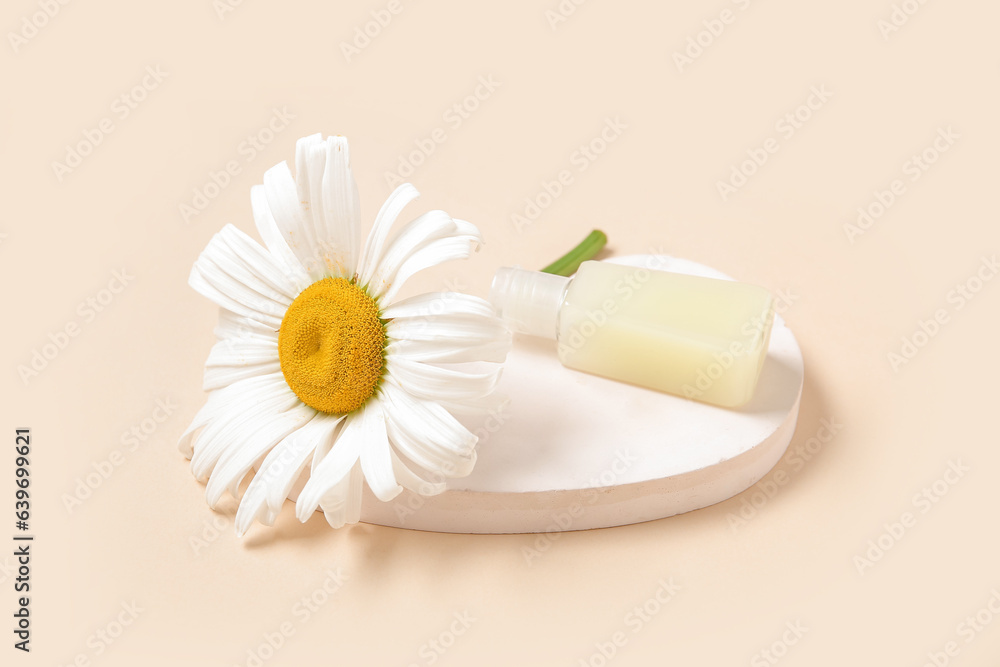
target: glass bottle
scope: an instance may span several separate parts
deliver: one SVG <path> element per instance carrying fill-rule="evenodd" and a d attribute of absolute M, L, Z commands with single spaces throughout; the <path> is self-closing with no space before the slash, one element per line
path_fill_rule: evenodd
<path fill-rule="evenodd" d="M 515 332 L 557 340 L 557 355 L 563 366 L 724 407 L 738 407 L 750 401 L 766 356 L 774 312 L 773 297 L 767 289 L 744 283 L 596 261 L 585 261 L 572 278 L 508 267 L 499 269 L 493 278 L 490 299 L 499 314 Z"/>

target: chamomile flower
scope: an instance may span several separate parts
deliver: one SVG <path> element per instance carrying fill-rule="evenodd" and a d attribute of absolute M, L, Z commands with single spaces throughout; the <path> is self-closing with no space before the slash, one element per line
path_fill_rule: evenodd
<path fill-rule="evenodd" d="M 242 481 L 256 469 L 237 510 L 236 531 L 242 536 L 256 519 L 271 526 L 294 485 L 304 483 L 296 501 L 296 515 L 303 523 L 319 508 L 333 527 L 359 521 L 364 482 L 378 499 L 389 502 L 405 488 L 426 496 L 444 491 L 446 478 L 466 476 L 475 465 L 477 436 L 456 419 L 453 412 L 481 407 L 492 399 L 511 336 L 486 300 L 454 292 L 429 293 L 396 301 L 398 290 L 414 273 L 449 260 L 467 258 L 481 239 L 475 226 L 434 210 L 406 223 L 390 240 L 389 231 L 404 207 L 419 195 L 409 183 L 399 186 L 384 203 L 363 246 L 360 242 L 359 202 L 345 138 L 316 135 L 297 141 L 295 177 L 284 162 L 265 172 L 264 183 L 251 189 L 253 214 L 263 246 L 230 224 L 213 237 L 195 263 L 190 276 L 190 286 L 220 306 L 217 339 L 205 363 L 204 388 L 210 395 L 179 442 L 196 478 L 206 482 L 207 502 L 214 508 L 227 491 L 237 497 Z"/>

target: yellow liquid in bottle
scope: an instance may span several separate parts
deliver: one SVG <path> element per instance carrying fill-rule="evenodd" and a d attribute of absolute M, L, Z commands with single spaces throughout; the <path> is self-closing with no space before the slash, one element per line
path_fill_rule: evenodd
<path fill-rule="evenodd" d="M 752 396 L 766 355 L 773 318 L 773 297 L 766 289 L 748 284 L 593 261 L 583 262 L 567 289 L 558 320 L 558 357 L 565 366 L 724 407 L 737 407 L 746 404 Z"/>

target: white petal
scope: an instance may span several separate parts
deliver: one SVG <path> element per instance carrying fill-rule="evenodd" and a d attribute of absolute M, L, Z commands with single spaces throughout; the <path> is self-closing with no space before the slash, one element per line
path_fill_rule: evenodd
<path fill-rule="evenodd" d="M 340 528 L 347 524 L 357 523 L 360 519 L 361 501 L 364 481 L 364 477 L 360 463 L 356 463 L 348 474 L 329 491 L 320 501 L 320 506 L 328 523 L 334 528 Z"/>
<path fill-rule="evenodd" d="M 292 299 L 276 289 L 262 276 L 268 276 L 276 267 L 266 254 L 243 256 L 233 249 L 226 241 L 227 233 L 221 232 L 214 236 L 192 267 L 189 282 L 192 287 L 219 305 L 236 314 L 277 329 Z"/>
<path fill-rule="evenodd" d="M 386 378 L 381 387 L 382 396 L 391 403 L 386 408 L 387 423 L 390 419 L 410 435 L 419 434 L 423 440 L 442 451 L 466 455 L 473 452 L 478 438 L 436 402 L 415 397 L 400 387 L 391 376 Z"/>
<path fill-rule="evenodd" d="M 337 238 L 344 249 L 344 275 L 350 278 L 357 272 L 357 259 L 360 249 L 360 196 L 350 165 L 350 156 L 348 140 L 343 137 L 329 137 L 326 141 L 326 159 L 323 183 L 323 191 L 327 224 L 327 239 L 331 241 Z"/>
<path fill-rule="evenodd" d="M 424 341 L 390 340 L 385 349 L 387 358 L 402 358 L 414 361 L 440 363 L 457 363 L 483 361 L 488 362 L 504 362 L 510 347 L 509 338 L 492 340 L 484 344 L 461 345 L 446 341 Z"/>
<path fill-rule="evenodd" d="M 205 369 L 203 377 L 203 391 L 215 391 L 246 379 L 280 372 L 280 362 L 274 361 L 269 363 L 241 366 L 222 366 Z"/>
<path fill-rule="evenodd" d="M 408 458 L 427 470 L 449 477 L 459 477 L 467 475 L 471 471 L 476 459 L 475 446 L 478 438 L 437 403 L 411 396 L 388 378 L 381 387 L 382 397 L 386 402 L 386 423 L 389 437 L 398 450 Z"/>
<path fill-rule="evenodd" d="M 307 223 L 306 214 L 299 199 L 298 186 L 286 162 L 282 162 L 264 172 L 263 185 L 268 206 L 284 241 L 293 252 L 312 279 L 316 279 L 309 266 L 311 257 L 313 237 L 311 224 Z"/>
<path fill-rule="evenodd" d="M 242 436 L 244 425 L 249 417 L 261 418 L 280 413 L 295 405 L 298 400 L 287 386 L 280 373 L 249 378 L 233 384 L 218 392 L 226 392 L 224 400 L 214 406 L 212 417 L 194 442 L 191 463 L 192 471 L 196 478 L 203 481 L 207 478 L 226 449 Z M 209 408 L 210 400 L 205 407 Z"/>
<path fill-rule="evenodd" d="M 506 419 L 503 414 L 510 404 L 510 397 L 500 392 L 494 392 L 486 396 L 455 401 L 439 400 L 440 405 L 454 415 L 460 414 L 481 416 L 485 413 L 491 413 L 503 423 Z"/>
<path fill-rule="evenodd" d="M 219 389 L 244 378 L 280 372 L 280 362 L 276 340 L 255 336 L 228 338 L 218 341 L 213 347 L 206 362 L 203 387 L 207 391 Z"/>
<path fill-rule="evenodd" d="M 182 453 L 190 459 L 193 455 L 194 433 L 217 419 L 228 419 L 237 409 L 241 401 L 246 399 L 257 400 L 272 393 L 282 391 L 289 392 L 281 374 L 266 376 L 259 376 L 240 381 L 218 390 L 210 392 L 205 404 L 196 414 L 191 423 L 179 439 L 178 446 Z"/>
<path fill-rule="evenodd" d="M 404 225 L 391 241 L 373 268 L 370 281 L 360 283 L 367 286 L 371 294 L 377 298 L 384 294 L 390 287 L 398 270 L 414 252 L 436 240 L 446 238 L 455 233 L 457 229 L 455 221 L 443 211 L 435 210 L 424 214 Z"/>
<path fill-rule="evenodd" d="M 461 313 L 457 314 L 439 314 L 409 317 L 397 317 L 386 322 L 386 358 L 402 357 L 410 360 L 449 363 L 482 361 L 503 362 L 511 346 L 511 333 L 497 317 Z M 407 310 L 416 309 L 416 306 L 407 306 Z"/>
<path fill-rule="evenodd" d="M 395 357 L 387 360 L 386 370 L 401 387 L 413 396 L 430 400 L 461 400 L 477 398 L 490 394 L 498 383 L 502 367 L 498 366 L 487 371 L 479 373 L 473 373 L 451 368 L 445 368 L 407 359 L 403 357 Z"/>
<path fill-rule="evenodd" d="M 434 317 L 444 315 L 474 315 L 492 319 L 497 318 L 494 308 L 488 301 L 478 297 L 457 292 L 429 292 L 407 298 L 391 304 L 383 309 L 383 317 L 388 319 L 397 318 L 426 317 Z"/>
<path fill-rule="evenodd" d="M 343 416 L 319 413 L 310 424 L 311 429 L 301 429 L 288 437 L 273 451 L 273 461 L 265 460 L 260 472 L 265 472 L 265 466 L 270 466 L 264 476 L 268 480 L 267 503 L 273 510 L 279 510 L 309 458 L 321 444 L 332 442 L 337 425 L 343 420 Z"/>
<path fill-rule="evenodd" d="M 394 415 L 387 420 L 387 430 L 394 447 L 399 453 L 423 469 L 446 478 L 464 477 L 471 473 L 478 457 L 474 449 L 466 455 L 448 451 L 425 438 L 424 430 L 419 423 L 413 423 L 403 428 L 398 417 Z"/>
<path fill-rule="evenodd" d="M 383 309 L 383 316 L 390 321 L 385 325 L 388 341 L 386 351 L 389 356 L 401 356 L 418 361 L 452 362 L 487 361 L 499 362 L 504 360 L 511 344 L 511 333 L 497 316 L 488 302 L 477 297 L 451 292 L 421 294 L 392 304 Z"/>
<path fill-rule="evenodd" d="M 256 406 L 293 404 L 285 392 L 287 386 L 281 387 L 275 382 L 273 376 L 262 375 L 241 380 L 209 394 L 208 399 L 181 438 L 181 447 L 187 445 L 191 453 L 191 471 L 200 482 L 206 480 L 225 449 L 229 444 L 234 429 L 230 428 L 234 422 L 238 426 L 248 402 Z M 203 425 L 201 432 L 194 436 L 192 432 Z"/>
<path fill-rule="evenodd" d="M 395 295 L 408 279 L 420 271 L 445 262 L 457 259 L 467 259 L 475 247 L 482 242 L 477 229 L 469 223 L 457 220 L 455 222 L 459 227 L 459 232 L 452 236 L 432 241 L 411 254 L 388 281 L 388 286 L 380 298 L 386 302 L 391 302 Z"/>
<path fill-rule="evenodd" d="M 280 441 L 291 433 L 301 428 L 315 416 L 315 411 L 304 404 L 298 403 L 283 411 L 273 412 L 262 405 L 258 410 L 251 409 L 244 413 L 236 430 L 236 436 L 232 445 L 225 449 L 211 473 L 206 489 L 206 497 L 210 506 L 215 507 L 227 489 L 235 495 L 238 486 L 255 462 L 263 457 Z"/>
<path fill-rule="evenodd" d="M 370 423 L 366 425 L 369 435 L 361 447 L 361 465 L 366 481 L 376 497 L 383 502 L 390 501 L 404 490 L 396 481 L 394 474 L 383 410 L 379 401 L 373 400 L 366 407 L 363 418 Z"/>
<path fill-rule="evenodd" d="M 439 315 L 425 318 L 396 318 L 386 325 L 386 335 L 391 341 L 396 340 L 432 342 L 439 342 L 459 346 L 484 345 L 499 340 L 505 341 L 509 339 L 510 334 L 501 321 L 495 318 L 489 319 L 464 316 Z"/>
<path fill-rule="evenodd" d="M 350 476 L 350 482 L 345 510 L 345 519 L 346 523 L 354 524 L 360 520 L 361 512 L 364 477 L 360 465 L 356 465 L 352 470 Z"/>
<path fill-rule="evenodd" d="M 214 332 L 217 338 L 221 340 L 229 338 L 254 338 L 262 340 L 278 341 L 278 331 L 256 320 L 238 315 L 220 306 L 219 311 L 219 319 Z"/>
<path fill-rule="evenodd" d="M 351 481 L 354 474 L 354 470 L 358 470 L 360 475 L 360 463 L 356 463 L 353 468 L 320 499 L 318 507 L 323 513 L 330 526 L 334 528 L 342 528 L 346 523 L 346 510 Z"/>
<path fill-rule="evenodd" d="M 455 462 L 462 457 L 414 437 L 409 430 L 401 428 L 398 424 L 400 417 L 393 415 L 389 415 L 386 420 L 388 436 L 395 449 L 422 468 L 446 476 L 445 471 L 455 467 Z M 467 467 L 470 472 L 472 468 L 471 462 Z"/>
<path fill-rule="evenodd" d="M 321 250 L 321 270 L 327 275 L 353 276 L 357 269 L 357 258 L 359 247 L 360 208 L 358 192 L 349 163 L 349 145 L 345 137 L 329 137 L 324 141 L 318 134 L 299 141 L 296 148 L 297 182 L 300 200 L 312 217 L 315 240 L 313 251 Z"/>
<path fill-rule="evenodd" d="M 268 207 L 284 241 L 314 282 L 330 275 L 351 277 L 356 269 L 356 255 L 358 250 L 359 204 L 357 189 L 349 164 L 349 149 L 345 138 L 331 136 L 324 141 L 316 135 L 299 140 L 297 147 L 297 178 L 293 178 L 286 162 L 267 170 L 264 177 L 264 189 Z"/>
<path fill-rule="evenodd" d="M 256 185 L 251 188 L 251 202 L 253 214 L 258 231 L 268 250 L 272 255 L 282 266 L 286 274 L 300 292 L 313 282 L 301 263 L 286 242 L 276 222 L 268 204 L 267 195 L 263 185 Z"/>
<path fill-rule="evenodd" d="M 293 278 L 282 263 L 252 238 L 231 224 L 226 226 L 217 234 L 229 247 L 235 257 L 239 257 L 248 267 L 252 267 L 254 273 L 248 278 L 254 281 L 254 288 L 263 294 L 268 294 L 273 300 L 289 304 L 297 295 L 299 291 Z M 270 290 L 276 294 L 270 294 L 264 290 Z"/>
<path fill-rule="evenodd" d="M 393 471 L 400 485 L 412 492 L 425 496 L 430 496 L 437 495 L 446 490 L 447 486 L 444 481 L 432 482 L 421 477 L 412 471 L 402 460 L 396 452 L 391 450 L 390 453 L 392 460 Z"/>
<path fill-rule="evenodd" d="M 277 345 L 278 339 L 278 332 L 254 320 L 234 314 L 224 308 L 220 308 L 219 322 L 215 330 L 216 336 L 220 338 L 213 348 L 206 363 L 203 386 L 206 391 L 213 391 L 245 378 L 279 372 L 280 364 Z"/>
<path fill-rule="evenodd" d="M 263 324 L 276 330 L 280 327 L 281 315 L 284 311 L 276 304 L 267 301 L 237 283 L 226 284 L 226 280 L 222 280 L 214 267 L 205 271 L 195 266 L 189 277 L 189 285 L 197 291 L 223 308 L 243 317 L 259 321 Z M 218 287 L 219 283 L 224 285 L 223 290 Z M 222 274 L 223 279 L 228 278 Z M 230 294 L 236 294 L 235 298 Z"/>
<path fill-rule="evenodd" d="M 227 366 L 257 364 L 278 360 L 278 350 L 277 341 L 254 338 L 229 338 L 217 342 L 213 347 L 206 362 L 206 366 Z"/>
<path fill-rule="evenodd" d="M 373 225 L 358 263 L 359 283 L 366 286 L 372 279 L 375 270 L 381 262 L 385 241 L 391 228 L 405 206 L 419 197 L 419 193 L 413 185 L 405 183 L 397 187 L 386 200 L 378 214 Z"/>
<path fill-rule="evenodd" d="M 332 446 L 319 463 L 315 465 L 309 479 L 300 493 L 296 502 L 296 514 L 300 521 L 305 522 L 317 508 L 322 498 L 338 483 L 346 477 L 359 458 L 361 449 L 368 434 L 364 428 L 364 421 L 360 418 L 367 406 L 358 411 L 347 416 L 343 427 Z"/>
<path fill-rule="evenodd" d="M 256 519 L 271 525 L 309 456 L 320 441 L 330 438 L 340 418 L 316 412 L 311 420 L 285 437 L 273 447 L 264 459 L 241 500 L 235 521 L 237 534 L 242 537 Z"/>
<path fill-rule="evenodd" d="M 339 438 L 339 434 L 337 437 L 327 439 L 319 442 L 313 453 L 310 465 L 310 476 L 314 474 L 319 464 L 326 456 Z M 342 428 L 348 416 L 345 415 L 341 425 Z"/>

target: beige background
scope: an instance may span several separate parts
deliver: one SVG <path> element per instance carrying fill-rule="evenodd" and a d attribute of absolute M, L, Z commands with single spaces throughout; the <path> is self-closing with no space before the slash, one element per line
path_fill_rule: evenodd
<path fill-rule="evenodd" d="M 47 19 L 35 0 L 13 0 L 4 4 L 3 100 L 0 107 L 4 208 L 0 221 L 6 367 L 2 385 L 4 439 L 26 424 L 33 432 L 33 652 L 29 657 L 11 649 L 12 557 L 0 557 L 6 664 L 248 665 L 269 633 L 293 631 L 263 664 L 504 665 L 773 664 L 759 652 L 773 646 L 783 665 L 922 664 L 954 640 L 952 665 L 994 665 L 1000 654 L 1000 618 L 971 632 L 967 624 L 1000 588 L 1000 545 L 996 522 L 998 281 L 989 282 L 959 310 L 956 292 L 997 248 L 999 5 L 983 0 L 902 4 L 915 13 L 885 39 L 878 26 L 894 14 L 891 2 L 584 2 L 553 29 L 547 16 L 559 2 L 408 2 L 349 63 L 340 46 L 388 3 L 242 3 L 221 15 L 210 0 L 178 3 L 72 2 Z M 211 343 L 216 309 L 185 285 L 190 266 L 213 233 L 229 221 L 254 234 L 248 194 L 269 166 L 293 156 L 296 137 L 315 132 L 349 136 L 367 225 L 391 188 L 384 177 L 438 127 L 446 137 L 409 179 L 424 193 L 418 208 L 441 208 L 481 225 L 489 246 L 473 260 L 428 273 L 414 287 L 456 286 L 483 295 L 498 264 L 545 265 L 597 225 L 609 232 L 612 253 L 670 252 L 795 296 L 785 314 L 804 351 L 807 376 L 798 431 L 777 472 L 728 503 L 644 525 L 545 537 L 439 535 L 367 526 L 332 532 L 319 516 L 302 527 L 287 506 L 274 531 L 256 528 L 241 542 L 231 531 L 234 503 L 213 514 L 174 443 L 203 400 L 200 371 Z M 772 136 L 780 148 L 725 202 L 716 183 Z M 853 244 L 843 228 L 898 178 L 906 190 Z M 574 181 L 525 229 L 510 219 L 564 168 Z M 241 170 L 188 225 L 179 210 L 231 159 Z M 888 359 L 940 308 L 948 321 L 896 372 Z M 106 117 L 114 129 L 61 181 L 53 168 Z M 726 8 L 731 23 L 681 72 L 673 58 Z M 23 382 L 17 369 L 73 323 L 80 329 L 37 375 Z M 581 172 L 573 152 L 596 137 L 609 117 L 628 126 Z M 814 85 L 832 94 L 790 138 L 775 125 L 807 100 Z M 913 182 L 907 164 L 949 126 L 958 138 Z M 294 605 L 319 591 L 331 567 L 350 578 L 306 619 Z M 275 107 L 295 117 L 254 157 L 240 144 L 267 127 Z M 500 82 L 457 127 L 447 110 L 475 93 L 480 76 Z M 120 464 L 69 512 L 64 499 L 113 456 Z M 121 95 L 131 96 L 149 66 L 163 71 L 124 118 Z M 143 609 L 109 646 L 97 632 L 114 633 L 123 602 Z M 4 481 L 0 532 L 13 533 L 11 481 Z M 889 551 L 861 573 L 857 562 L 880 538 Z M 672 579 L 681 588 L 666 605 L 654 601 L 660 581 Z M 135 277 L 121 293 L 101 292 L 122 268 Z M 130 452 L 122 434 L 144 426 L 153 433 Z M 897 539 L 882 534 L 906 512 L 915 518 Z M 163 423 L 151 422 L 159 398 L 177 406 Z M 14 456 L 10 445 L 0 459 L 0 479 L 11 480 Z M 823 418 L 843 425 L 832 439 L 817 440 Z M 953 485 L 943 480 L 951 460 L 969 468 Z M 789 647 L 786 622 L 808 629 Z M 599 652 L 621 632 L 613 659 Z M 111 297 L 92 317 L 86 301 Z M 814 452 L 803 465 L 793 452 L 810 445 Z M 452 620 L 463 612 L 475 619 L 467 630 Z M 634 606 L 658 611 L 638 624 Z"/>

